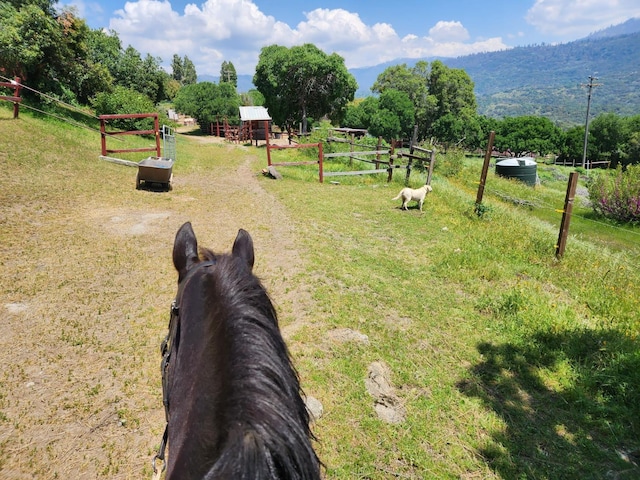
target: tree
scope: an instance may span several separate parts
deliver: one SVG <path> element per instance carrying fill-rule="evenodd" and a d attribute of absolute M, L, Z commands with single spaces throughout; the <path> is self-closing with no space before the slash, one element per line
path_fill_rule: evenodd
<path fill-rule="evenodd" d="M 403 92 L 408 95 L 414 106 L 415 114 L 415 121 L 419 126 L 419 138 L 424 138 L 426 134 L 426 126 L 431 123 L 429 119 L 430 114 L 433 110 L 434 99 L 428 96 L 429 63 L 424 61 L 418 61 L 415 66 L 410 68 L 405 64 L 397 65 L 389 67 L 379 75 L 371 90 L 375 93 L 382 93 L 389 89 L 397 90 Z"/>
<path fill-rule="evenodd" d="M 180 56 L 174 53 L 171 64 L 172 72 L 172 78 L 181 84 L 183 80 L 183 65 L 182 60 Z"/>
<path fill-rule="evenodd" d="M 189 85 L 197 83 L 197 75 L 195 66 L 191 60 L 185 55 L 184 60 L 178 55 L 174 53 L 171 65 L 172 71 L 171 78 L 177 81 L 181 85 Z"/>
<path fill-rule="evenodd" d="M 476 101 L 474 91 L 474 85 L 469 76 L 462 70 L 449 68 L 440 61 L 433 61 L 430 66 L 426 61 L 419 61 L 411 69 L 405 64 L 390 67 L 380 74 L 372 87 L 373 92 L 383 93 L 386 89 L 392 89 L 404 92 L 408 95 L 414 105 L 415 111 L 415 120 L 419 127 L 418 139 L 423 140 L 433 134 L 432 126 L 439 118 L 450 114 L 470 121 L 476 114 Z"/>
<path fill-rule="evenodd" d="M 596 152 L 595 157 L 600 160 L 610 161 L 614 166 L 621 161 L 623 148 L 625 147 L 628 136 L 622 119 L 614 113 L 604 113 L 599 115 L 590 123 L 589 130 L 589 144 L 592 144 Z M 594 161 L 594 156 L 589 158 Z"/>
<path fill-rule="evenodd" d="M 182 71 L 183 76 L 182 81 L 182 85 L 191 85 L 197 83 L 197 74 L 195 66 L 193 62 L 185 55 L 183 60 Z"/>
<path fill-rule="evenodd" d="M 243 106 L 263 106 L 265 101 L 264 97 L 257 89 L 252 89 L 247 92 L 241 93 L 241 102 Z"/>
<path fill-rule="evenodd" d="M 228 84 L 223 84 L 219 85 L 212 82 L 201 82 L 184 86 L 178 93 L 174 100 L 175 109 L 179 112 L 190 116 L 196 119 L 202 130 L 206 131 L 209 124 L 221 118 L 226 117 L 230 119 L 230 123 L 234 123 L 233 120 L 238 118 L 238 109 L 240 105 L 240 98 L 232 85 Z"/>
<path fill-rule="evenodd" d="M 115 86 L 112 92 L 102 92 L 96 95 L 92 102 L 96 115 L 111 114 L 150 113 L 155 111 L 154 103 L 146 96 L 137 91 L 120 86 Z M 110 126 L 123 130 L 146 130 L 153 129 L 153 121 L 147 118 L 145 119 L 115 119 L 110 122 Z"/>
<path fill-rule="evenodd" d="M 483 129 L 476 115 L 466 118 L 449 113 L 435 120 L 432 126 L 432 132 L 435 138 L 436 142 L 444 147 L 445 152 L 452 147 L 458 147 L 462 146 L 472 150 L 479 149 L 486 137 L 482 138 Z"/>
<path fill-rule="evenodd" d="M 400 121 L 397 115 L 390 111 L 385 109 L 381 109 L 376 112 L 371 119 L 368 131 L 372 136 L 377 137 L 379 136 L 387 140 L 396 139 L 400 138 L 401 134 L 401 128 Z"/>
<path fill-rule="evenodd" d="M 495 143 L 496 148 L 501 151 L 505 151 L 509 149 L 517 155 L 515 156 L 520 156 L 533 152 L 543 155 L 550 153 L 557 152 L 563 140 L 563 132 L 548 119 L 544 117 L 523 116 L 521 117 L 509 117 L 504 119 L 499 124 L 496 132 Z"/>
<path fill-rule="evenodd" d="M 347 107 L 342 126 L 353 128 L 366 128 L 371 135 L 376 137 L 380 136 L 389 141 L 393 139 L 407 138 L 411 136 L 415 120 L 415 109 L 407 93 L 393 89 L 385 89 L 379 98 L 371 96 L 355 103 L 350 103 Z"/>
<path fill-rule="evenodd" d="M 169 76 L 160 66 L 160 59 L 147 54 L 143 61 L 139 52 L 131 46 L 128 46 L 120 57 L 116 69 L 114 76 L 117 84 L 144 94 L 156 103 L 165 98 L 164 87 L 165 79 Z"/>
<path fill-rule="evenodd" d="M 223 61 L 221 66 L 219 83 L 224 83 L 224 82 L 232 84 L 237 89 L 237 74 L 234 66 L 232 62 Z"/>
<path fill-rule="evenodd" d="M 382 135 L 386 140 L 405 138 L 410 138 L 412 134 L 415 121 L 415 108 L 408 95 L 404 92 L 392 89 L 387 89 L 380 95 L 379 102 L 379 110 L 389 112 L 398 119 L 399 130 L 395 136 L 390 137 Z M 375 137 L 381 134 L 371 132 Z M 384 117 L 390 119 L 389 115 L 385 114 Z"/>
<path fill-rule="evenodd" d="M 575 126 L 570 128 L 564 133 L 563 140 L 559 147 L 558 161 L 565 163 L 571 163 L 576 165 L 580 163 L 583 155 L 584 141 L 584 134 L 585 130 L 584 126 Z M 588 154 L 588 158 L 594 158 L 589 154 L 593 152 L 593 145 L 589 145 L 590 151 Z"/>
<path fill-rule="evenodd" d="M 261 51 L 253 82 L 265 98 L 265 103 L 275 123 L 288 130 L 297 123 L 301 121 L 303 133 L 307 131 L 307 117 L 320 118 L 327 115 L 339 120 L 344 114 L 347 103 L 353 99 L 357 86 L 355 79 L 346 69 L 343 58 L 336 54 L 327 55 L 312 44 L 288 48 L 276 45 L 264 47 Z"/>

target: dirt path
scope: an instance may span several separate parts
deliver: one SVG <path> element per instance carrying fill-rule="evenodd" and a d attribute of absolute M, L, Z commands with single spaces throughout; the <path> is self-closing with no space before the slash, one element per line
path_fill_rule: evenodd
<path fill-rule="evenodd" d="M 176 278 L 170 260 L 173 237 L 183 221 L 191 221 L 201 246 L 228 252 L 239 227 L 251 233 L 256 249 L 256 271 L 276 302 L 285 336 L 303 323 L 311 300 L 307 292 L 291 288 L 290 279 L 300 271 L 304 256 L 298 249 L 295 226 L 278 200 L 265 191 L 251 166 L 253 159 L 248 151 L 236 168 L 222 168 L 175 177 L 173 193 L 165 195 L 125 188 L 117 204 L 106 203 L 100 198 L 86 198 L 81 207 L 57 202 L 1 205 L 0 215 L 15 241 L 2 245 L 2 332 L 0 348 L 0 477 L 6 479 L 92 478 L 129 479 L 151 478 L 150 461 L 164 426 L 159 373 L 159 342 L 165 333 L 169 306 L 175 291 Z M 117 165 L 112 171 L 127 181 L 130 172 Z M 237 149 L 241 146 L 216 147 Z"/>

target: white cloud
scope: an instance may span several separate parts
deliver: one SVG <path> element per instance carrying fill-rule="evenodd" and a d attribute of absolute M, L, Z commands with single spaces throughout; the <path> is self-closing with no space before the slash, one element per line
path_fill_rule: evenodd
<path fill-rule="evenodd" d="M 440 21 L 431 28 L 428 36 L 407 35 L 401 39 L 389 23 L 365 24 L 358 14 L 342 9 L 317 9 L 305 13 L 305 20 L 293 27 L 263 13 L 252 0 L 208 0 L 201 4 L 187 4 L 182 12 L 174 11 L 169 0 L 139 0 L 127 2 L 123 9 L 116 11 L 108 26 L 117 32 L 124 46 L 131 45 L 144 55 L 148 53 L 163 60 L 167 66 L 174 55 L 187 56 L 194 62 L 198 74 L 219 75 L 221 61 L 231 61 L 239 74 L 254 74 L 261 47 L 275 44 L 289 46 L 312 43 L 327 53 L 336 52 L 344 58 L 347 68 L 369 66 L 399 58 L 414 58 L 434 56 L 455 56 L 507 48 L 500 37 L 471 40 L 468 31 L 460 22 Z"/>
<path fill-rule="evenodd" d="M 632 17 L 640 17 L 640 2 L 636 0 L 536 0 L 535 4 L 529 10 L 525 18 L 527 22 L 537 28 L 540 32 L 558 37 L 558 38 L 567 37 L 573 38 L 587 35 L 598 30 L 621 23 Z"/>
<path fill-rule="evenodd" d="M 429 37 L 437 42 L 462 42 L 469 39 L 469 33 L 459 21 L 438 21 L 436 25 L 429 30 Z"/>

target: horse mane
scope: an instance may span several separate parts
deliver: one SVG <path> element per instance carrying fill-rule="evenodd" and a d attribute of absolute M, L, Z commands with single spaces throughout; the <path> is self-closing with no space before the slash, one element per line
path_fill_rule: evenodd
<path fill-rule="evenodd" d="M 219 456 L 204 478 L 210 480 L 231 478 L 240 480 L 281 479 L 319 479 L 321 464 L 310 443 L 315 438 L 309 426 L 309 414 L 304 402 L 298 373 L 294 366 L 288 349 L 279 329 L 277 314 L 270 297 L 259 280 L 241 260 L 230 255 L 218 255 L 207 249 L 201 249 L 200 256 L 206 261 L 215 262 L 215 267 L 203 273 L 202 286 L 206 295 L 206 322 L 220 321 L 220 317 L 225 316 L 224 325 L 210 331 L 221 338 L 208 338 L 204 341 L 208 346 L 207 354 L 215 366 L 223 363 L 227 366 L 223 385 L 213 407 L 219 420 L 218 427 L 226 431 L 219 440 Z"/>

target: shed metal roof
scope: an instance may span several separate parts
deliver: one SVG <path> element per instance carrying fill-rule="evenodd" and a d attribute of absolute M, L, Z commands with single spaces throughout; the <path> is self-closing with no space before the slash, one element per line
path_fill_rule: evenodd
<path fill-rule="evenodd" d="M 262 106 L 239 106 L 241 121 L 257 121 L 272 120 L 266 108 Z"/>

